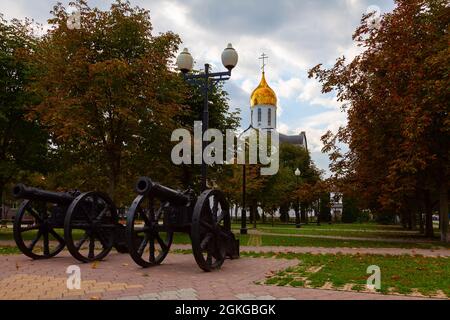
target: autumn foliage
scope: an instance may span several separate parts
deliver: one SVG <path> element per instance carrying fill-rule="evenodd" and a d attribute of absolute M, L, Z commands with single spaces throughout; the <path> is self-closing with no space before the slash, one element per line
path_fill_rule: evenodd
<path fill-rule="evenodd" d="M 448 200 L 450 165 L 449 69 L 450 63 L 449 31 L 450 9 L 446 0 L 398 0 L 396 10 L 384 15 L 378 27 L 371 23 L 373 15 L 365 15 L 353 38 L 365 51 L 351 61 L 340 57 L 331 69 L 325 69 L 320 65 L 310 70 L 310 77 L 315 77 L 323 83 L 323 93 L 335 90 L 348 115 L 348 125 L 335 133 L 328 132 L 323 138 L 325 145 L 324 151 L 330 153 L 333 171 L 339 188 L 358 196 L 360 207 L 400 214 L 413 228 L 420 217 L 419 212 L 426 212 L 427 234 L 432 235 L 432 211 L 438 208 L 441 213 L 444 240 L 446 239 L 448 220 Z M 341 143 L 349 144 L 349 152 L 342 151 Z"/>

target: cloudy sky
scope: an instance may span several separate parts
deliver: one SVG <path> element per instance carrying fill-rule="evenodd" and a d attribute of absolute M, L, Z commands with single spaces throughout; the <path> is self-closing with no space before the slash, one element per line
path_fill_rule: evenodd
<path fill-rule="evenodd" d="M 318 167 L 326 171 L 328 167 L 328 157 L 320 152 L 322 145 L 319 137 L 329 129 L 335 130 L 347 121 L 333 95 L 321 95 L 319 83 L 307 78 L 307 70 L 319 63 L 330 67 L 338 56 L 344 55 L 351 58 L 358 52 L 351 39 L 352 34 L 358 25 L 363 13 L 378 7 L 382 13 L 394 9 L 393 0 L 279 0 L 275 1 L 261 0 L 131 0 L 131 3 L 150 10 L 155 32 L 173 31 L 179 34 L 184 42 L 182 46 L 189 48 L 199 67 L 208 62 L 217 70 L 221 69 L 220 54 L 228 43 L 232 43 L 240 55 L 239 63 L 226 87 L 230 94 L 230 103 L 232 107 L 241 109 L 242 121 L 241 126 L 246 128 L 249 124 L 250 111 L 249 106 L 249 96 L 260 80 L 260 61 L 258 57 L 264 52 L 270 57 L 266 69 L 268 82 L 276 92 L 279 100 L 278 128 L 281 133 L 291 134 L 306 131 L 310 150 L 314 161 Z M 0 0 L 0 11 L 7 19 L 29 17 L 41 23 L 45 24 L 55 0 Z M 107 9 L 110 4 L 110 0 L 88 0 L 89 5 Z M 60 1 L 67 5 L 69 1 Z"/>

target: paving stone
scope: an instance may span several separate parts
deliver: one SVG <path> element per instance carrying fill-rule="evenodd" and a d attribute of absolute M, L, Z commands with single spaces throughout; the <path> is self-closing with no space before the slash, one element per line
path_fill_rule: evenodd
<path fill-rule="evenodd" d="M 139 296 L 125 296 L 124 297 L 120 297 L 116 300 L 140 300 Z"/>
<path fill-rule="evenodd" d="M 411 297 L 336 291 L 258 285 L 254 282 L 263 280 L 269 271 L 274 272 L 299 264 L 296 260 L 245 258 L 234 260 L 227 260 L 220 271 L 209 273 L 201 272 L 191 255 L 170 254 L 161 266 L 153 268 L 148 272 L 134 264 L 126 254 L 111 253 L 108 259 L 93 269 L 89 266 L 82 266 L 82 290 L 78 292 L 68 291 L 66 287 L 67 275 L 65 271 L 68 266 L 77 262 L 65 251 L 56 259 L 33 261 L 21 255 L 0 256 L 0 299 L 14 299 L 27 298 L 34 299 L 123 299 L 127 300 L 150 299 L 173 299 L 190 300 L 205 299 L 209 300 L 238 299 L 244 300 L 267 299 L 411 299 Z M 289 251 L 304 250 L 301 248 L 289 248 Z M 265 251 L 268 247 L 257 247 Z M 149 277 L 143 277 L 144 272 Z M 16 266 L 20 266 L 19 271 Z"/>

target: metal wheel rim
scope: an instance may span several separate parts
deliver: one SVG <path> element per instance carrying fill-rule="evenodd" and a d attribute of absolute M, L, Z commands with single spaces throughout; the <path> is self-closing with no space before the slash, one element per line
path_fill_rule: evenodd
<path fill-rule="evenodd" d="M 49 225 L 48 217 L 43 217 L 41 213 L 32 207 L 33 201 L 29 200 L 23 201 L 16 214 L 13 226 L 13 234 L 16 244 L 21 252 L 25 255 L 35 260 L 52 258 L 61 252 L 65 246 L 64 238 L 55 231 L 53 227 Z M 40 219 L 40 224 L 31 229 L 22 227 L 24 217 L 27 210 L 32 216 L 37 215 L 39 218 L 35 217 L 35 221 Z M 38 230 L 36 235 L 29 245 L 26 245 L 25 240 L 22 235 L 25 232 L 24 229 L 29 229 L 26 231 Z M 50 240 L 49 235 L 52 234 L 55 239 L 58 240 L 59 244 L 56 248 L 52 249 L 50 247 Z M 38 254 L 33 252 L 42 237 L 43 247 L 42 254 Z M 29 210 L 35 210 L 34 215 Z"/>
<path fill-rule="evenodd" d="M 104 259 L 109 253 L 113 247 L 114 243 L 114 229 L 118 222 L 118 216 L 115 206 L 106 194 L 94 192 L 88 192 L 82 194 L 75 199 L 69 207 L 65 218 L 64 229 L 64 235 L 68 249 L 72 256 L 81 262 L 90 262 Z M 74 239 L 73 234 L 73 230 L 85 230 L 80 239 Z M 97 213 L 98 199 L 104 202 L 105 208 L 101 211 Z M 85 200 L 90 197 L 92 200 L 92 207 L 89 214 Z M 87 256 L 84 252 L 83 245 L 88 241 Z M 101 247 L 100 252 L 96 253 L 97 248 L 96 243 L 100 243 Z M 77 220 L 77 214 L 84 216 L 84 221 L 81 219 Z M 105 218 L 109 218 L 107 222 Z"/>
<path fill-rule="evenodd" d="M 161 209 L 163 205 L 160 206 L 159 210 L 155 210 L 153 222 L 151 216 L 151 212 L 143 213 L 140 209 L 143 204 L 148 201 L 149 208 L 151 208 L 153 199 L 147 196 L 138 195 L 129 209 L 127 216 L 127 227 L 126 235 L 127 243 L 130 255 L 135 263 L 145 268 L 161 264 L 164 260 L 169 252 L 173 239 L 173 232 L 169 230 L 163 230 L 166 234 L 165 239 L 159 234 L 158 230 L 162 230 L 163 225 L 159 224 L 161 218 L 163 213 Z M 138 229 L 135 225 L 136 219 L 139 217 L 143 218 L 144 225 L 142 229 Z M 148 251 L 149 251 L 148 259 L 143 257 L 147 247 L 149 247 Z M 158 255 L 156 255 L 156 244 L 157 242 L 161 250 L 160 250 Z M 142 234 L 143 238 L 142 238 L 137 234 Z M 145 215 L 147 220 L 142 216 Z"/>
<path fill-rule="evenodd" d="M 220 268 L 225 260 L 226 251 L 221 233 L 226 230 L 231 230 L 231 223 L 228 205 L 223 194 L 217 190 L 207 190 L 199 197 L 194 210 L 191 229 L 192 248 L 195 259 L 199 267 L 204 271 L 209 272 Z M 215 199 L 220 206 L 220 215 L 218 219 L 213 218 L 215 214 L 219 214 L 219 209 L 214 213 Z M 214 198 L 214 203 L 211 209 L 210 198 Z M 210 208 L 210 213 L 206 210 L 208 205 Z M 211 219 L 207 217 L 211 213 Z"/>

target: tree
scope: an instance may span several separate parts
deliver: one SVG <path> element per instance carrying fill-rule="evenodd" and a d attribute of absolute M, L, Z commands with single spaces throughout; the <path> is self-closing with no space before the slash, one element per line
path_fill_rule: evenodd
<path fill-rule="evenodd" d="M 225 134 L 226 130 L 236 130 L 239 125 L 240 120 L 239 116 L 240 110 L 232 111 L 230 110 L 228 93 L 223 88 L 222 83 L 213 85 L 209 93 L 209 99 L 210 103 L 209 112 L 209 128 L 220 130 L 224 134 L 223 138 L 224 144 L 226 143 Z M 203 92 L 199 86 L 193 85 L 189 85 L 187 89 L 188 93 L 184 103 L 185 107 L 181 113 L 176 117 L 177 122 L 183 127 L 188 130 L 193 134 L 194 121 L 201 121 L 203 116 L 204 98 Z M 182 170 L 182 183 L 185 188 L 194 187 L 199 191 L 201 187 L 200 184 L 200 166 L 196 165 L 183 165 Z M 228 178 L 233 179 L 233 172 L 229 170 L 222 165 L 217 165 L 208 168 L 208 180 L 215 181 L 218 185 L 228 187 L 220 182 L 224 180 L 224 175 L 228 174 Z"/>
<path fill-rule="evenodd" d="M 348 125 L 342 128 L 335 134 L 329 132 L 323 138 L 325 145 L 324 152 L 329 152 L 335 177 L 341 180 L 341 184 L 350 186 L 364 206 L 375 211 L 403 212 L 420 198 L 426 211 L 427 235 L 432 236 L 432 215 L 434 194 L 440 199 L 442 222 L 442 240 L 447 241 L 450 152 L 450 123 L 448 101 L 448 90 L 449 84 L 448 67 L 450 63 L 448 26 L 450 11 L 446 0 L 396 0 L 397 7 L 393 12 L 384 15 L 378 28 L 372 27 L 370 14 L 363 17 L 361 26 L 356 30 L 353 39 L 366 50 L 349 63 L 342 56 L 329 71 L 319 65 L 310 70 L 310 77 L 315 77 L 323 83 L 323 92 L 337 91 L 339 101 L 345 103 L 343 109 L 348 113 Z M 339 143 L 349 144 L 349 151 L 343 154 Z"/>
<path fill-rule="evenodd" d="M 41 121 L 51 132 L 52 142 L 66 162 L 70 172 L 76 172 L 77 179 L 72 182 L 71 187 L 78 187 L 74 182 L 99 189 L 108 189 L 109 194 L 117 200 L 118 191 L 131 190 L 131 182 L 136 176 L 147 174 L 165 180 L 171 180 L 177 170 L 170 170 L 170 142 L 170 134 L 178 125 L 173 117 L 181 111 L 186 92 L 182 79 L 169 67 L 180 42 L 179 36 L 169 32 L 154 37 L 148 11 L 131 5 L 127 2 L 117 1 L 112 4 L 110 10 L 104 11 L 90 8 L 84 0 L 79 0 L 73 3 L 80 11 L 81 29 L 69 29 L 67 23 L 69 15 L 61 3 L 54 6 L 49 23 L 53 26 L 40 41 L 34 58 L 37 72 L 33 89 L 42 101 L 34 107 L 32 115 Z"/>
<path fill-rule="evenodd" d="M 2 197 L 6 185 L 13 180 L 17 180 L 21 172 L 33 172 L 37 171 L 46 172 L 47 136 L 46 131 L 42 129 L 37 121 L 28 121 L 25 116 L 28 110 L 37 98 L 26 89 L 30 82 L 30 56 L 36 44 L 36 40 L 30 28 L 30 23 L 26 21 L 22 23 L 17 20 L 8 23 L 0 14 L 0 205 L 3 204 Z"/>

